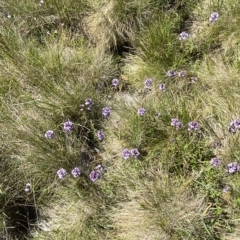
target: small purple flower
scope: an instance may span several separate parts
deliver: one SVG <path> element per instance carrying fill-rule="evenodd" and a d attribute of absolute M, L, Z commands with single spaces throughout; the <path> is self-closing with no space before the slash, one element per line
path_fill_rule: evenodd
<path fill-rule="evenodd" d="M 94 182 L 100 178 L 100 174 L 97 172 L 93 170 L 89 175 L 90 180 L 93 182 Z"/>
<path fill-rule="evenodd" d="M 98 132 L 97 130 L 97 135 L 99 140 L 102 141 L 105 137 L 105 135 L 103 131 L 99 130 Z"/>
<path fill-rule="evenodd" d="M 138 113 L 137 111 L 138 116 L 143 116 L 145 114 L 146 110 L 143 108 L 138 109 Z"/>
<path fill-rule="evenodd" d="M 135 148 L 131 150 L 131 155 L 136 158 L 140 155 L 139 150 L 138 152 L 138 148 Z"/>
<path fill-rule="evenodd" d="M 213 158 L 212 158 L 210 162 L 212 166 L 217 167 L 219 164 L 220 166 L 221 161 L 216 157 L 215 157 Z"/>
<path fill-rule="evenodd" d="M 119 80 L 116 78 L 115 77 L 112 81 L 112 86 L 116 88 L 119 84 Z"/>
<path fill-rule="evenodd" d="M 159 89 L 164 92 L 166 91 L 166 89 L 165 84 L 159 84 Z"/>
<path fill-rule="evenodd" d="M 101 165 L 97 165 L 95 168 L 96 172 L 98 172 L 100 175 L 104 170 L 104 169 Z"/>
<path fill-rule="evenodd" d="M 238 119 L 234 119 L 236 120 L 231 121 L 229 127 L 228 128 L 229 132 L 236 133 L 236 130 L 240 130 L 240 120 Z"/>
<path fill-rule="evenodd" d="M 186 72 L 185 70 L 180 70 L 182 71 L 178 72 L 178 76 L 181 77 L 185 77 L 187 73 Z"/>
<path fill-rule="evenodd" d="M 188 131 L 195 131 L 199 130 L 199 126 L 198 122 L 192 121 L 193 122 L 188 123 Z"/>
<path fill-rule="evenodd" d="M 45 137 L 48 139 L 53 139 L 54 137 L 54 132 L 52 130 L 48 130 L 45 134 Z"/>
<path fill-rule="evenodd" d="M 219 17 L 219 13 L 215 12 L 212 12 L 209 19 L 210 22 L 216 22 L 217 21 Z"/>
<path fill-rule="evenodd" d="M 128 159 L 132 154 L 130 150 L 129 149 L 125 149 L 122 151 L 122 155 L 124 159 Z"/>
<path fill-rule="evenodd" d="M 74 167 L 76 168 L 72 169 L 71 173 L 73 176 L 75 178 L 79 176 L 80 176 L 81 173 L 79 168 L 78 167 Z"/>
<path fill-rule="evenodd" d="M 222 189 L 223 193 L 225 193 L 229 191 L 230 188 L 231 187 L 226 185 L 223 189 L 223 191 Z"/>
<path fill-rule="evenodd" d="M 198 80 L 197 77 L 192 77 L 190 78 L 192 83 L 194 83 Z"/>
<path fill-rule="evenodd" d="M 237 162 L 233 162 L 227 165 L 228 170 L 229 174 L 230 172 L 231 174 L 236 172 L 239 171 L 239 167 Z"/>
<path fill-rule="evenodd" d="M 66 174 L 67 176 L 67 173 L 65 169 L 64 168 L 60 168 L 57 172 L 57 176 L 58 174 L 59 179 L 63 179 L 65 176 Z"/>
<path fill-rule="evenodd" d="M 108 107 L 104 107 L 102 110 L 102 114 L 105 118 L 109 117 L 111 113 L 111 109 Z"/>
<path fill-rule="evenodd" d="M 153 81 L 151 78 L 149 78 L 145 80 L 145 88 L 149 89 L 152 85 Z"/>
<path fill-rule="evenodd" d="M 66 132 L 69 132 L 73 130 L 74 128 L 74 123 L 70 122 L 72 121 L 66 121 L 68 122 L 64 122 L 64 127 L 63 127 Z"/>
<path fill-rule="evenodd" d="M 177 129 L 183 128 L 183 123 L 182 122 L 177 119 L 179 118 L 175 118 L 171 119 L 171 126 L 177 127 L 175 128 Z"/>
<path fill-rule="evenodd" d="M 179 34 L 179 40 L 184 40 L 188 39 L 189 35 L 187 32 L 183 31 L 183 32 Z"/>
<path fill-rule="evenodd" d="M 167 71 L 166 75 L 169 77 L 173 77 L 177 75 L 178 74 L 174 71 L 172 70 L 168 70 L 170 71 Z"/>
<path fill-rule="evenodd" d="M 91 98 L 87 98 L 86 100 L 85 98 L 85 105 L 93 105 L 94 103 Z"/>

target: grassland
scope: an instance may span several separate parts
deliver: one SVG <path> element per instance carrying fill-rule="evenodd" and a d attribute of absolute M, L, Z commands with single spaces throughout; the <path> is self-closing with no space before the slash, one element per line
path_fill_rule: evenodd
<path fill-rule="evenodd" d="M 0 143 L 0 240 L 58 240 L 62 239 L 75 240 L 141 240 L 236 240 L 240 239 L 239 225 L 240 213 L 240 145 L 240 108 L 239 104 L 240 92 L 240 2 L 236 0 L 103 0 L 99 1 L 93 0 L 2 0 L 0 4 Z"/>

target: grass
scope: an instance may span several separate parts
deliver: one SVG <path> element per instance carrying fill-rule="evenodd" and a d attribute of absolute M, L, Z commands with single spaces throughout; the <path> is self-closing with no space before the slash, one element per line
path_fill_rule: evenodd
<path fill-rule="evenodd" d="M 35 1 L 21 0 L 16 8 L 13 1 L 1 1 L 0 6 L 1 11 L 0 38 L 0 109 L 1 142 L 0 150 L 0 239 L 31 239 L 36 240 L 59 239 L 114 239 L 118 240 L 153 239 L 173 240 L 190 239 L 202 240 L 207 239 L 239 239 L 239 213 L 240 198 L 239 172 L 229 174 L 227 165 L 232 162 L 240 163 L 239 130 L 234 134 L 229 132 L 228 128 L 231 121 L 240 118 L 239 100 L 239 13 L 240 5 L 238 1 L 200 0 L 197 4 L 193 1 L 170 1 L 166 0 L 128 1 L 119 0 L 103 1 L 88 0 L 84 1 Z M 121 152 L 125 149 L 137 148 L 140 154 L 137 158 L 132 156 L 124 160 Z M 100 164 L 103 168 L 100 179 L 91 182 L 89 175 Z M 186 76 L 167 77 L 168 70 L 186 71 Z M 188 131 L 188 125 L 192 120 L 200 124 L 197 131 Z M 178 118 L 184 126 L 178 129 L 171 125 L 172 118 Z M 75 128 L 68 132 L 63 129 L 66 121 L 72 121 Z M 62 180 L 58 178 L 57 171 L 63 167 L 68 173 Z M 219 19 L 215 22 L 209 22 L 210 13 L 219 12 Z M 76 178 L 72 177 L 71 170 L 78 166 L 82 174 Z M 220 158 L 221 164 L 214 168 L 209 161 L 215 157 Z M 179 34 L 183 31 L 189 32 L 189 39 L 179 41 Z M 110 117 L 104 117 L 101 110 L 108 106 L 111 111 Z M 49 139 L 44 136 L 47 130 L 54 131 L 54 139 Z M 101 129 L 106 137 L 100 142 L 97 133 Z M 112 86 L 112 78 L 119 78 L 120 86 Z M 144 87 L 147 78 L 154 80 L 149 88 Z M 139 107 L 146 110 L 142 117 L 137 114 Z M 91 108 L 85 102 L 89 97 L 94 103 Z M 159 90 L 159 84 L 165 84 L 166 91 Z M 31 184 L 29 190 L 25 190 L 27 182 Z M 192 82 L 191 77 L 197 77 L 196 82 Z"/>

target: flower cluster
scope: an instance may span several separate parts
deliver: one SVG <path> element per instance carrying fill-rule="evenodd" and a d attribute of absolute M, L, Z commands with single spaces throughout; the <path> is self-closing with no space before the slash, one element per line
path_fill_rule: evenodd
<path fill-rule="evenodd" d="M 231 121 L 229 127 L 228 128 L 229 132 L 234 133 L 236 133 L 237 130 L 240 130 L 240 120 L 238 119 L 234 119 L 236 120 Z"/>
<path fill-rule="evenodd" d="M 149 78 L 145 80 L 145 88 L 150 89 L 152 85 L 153 81 L 151 78 Z"/>
<path fill-rule="evenodd" d="M 103 117 L 108 118 L 109 117 L 111 113 L 111 109 L 109 107 L 105 107 L 102 109 L 102 113 Z"/>
<path fill-rule="evenodd" d="M 185 77 L 187 73 L 186 72 L 185 70 L 182 70 L 178 72 L 178 76 L 181 77 Z"/>
<path fill-rule="evenodd" d="M 198 80 L 197 77 L 191 77 L 190 79 L 192 83 L 194 83 Z"/>
<path fill-rule="evenodd" d="M 210 22 L 216 22 L 217 21 L 219 17 L 219 13 L 215 12 L 212 12 L 209 19 Z"/>
<path fill-rule="evenodd" d="M 118 88 L 117 87 L 119 84 L 119 80 L 116 78 L 115 77 L 112 81 L 112 85 L 114 88 Z"/>
<path fill-rule="evenodd" d="M 143 108 L 139 108 L 137 112 L 138 116 L 143 116 L 145 114 L 146 110 L 146 109 Z"/>
<path fill-rule="evenodd" d="M 103 141 L 103 140 L 105 137 L 105 135 L 103 131 L 99 130 L 98 132 L 97 130 L 97 134 L 99 141 Z"/>
<path fill-rule="evenodd" d="M 122 155 L 124 159 L 128 159 L 129 157 L 133 157 L 137 158 L 140 154 L 138 148 L 135 148 L 131 150 L 127 149 L 125 149 L 122 151 Z"/>
<path fill-rule="evenodd" d="M 100 178 L 101 176 L 101 174 L 104 170 L 102 166 L 100 165 L 98 165 L 94 168 L 96 169 L 92 171 L 89 175 L 90 180 L 93 182 L 94 182 Z"/>
<path fill-rule="evenodd" d="M 88 110 L 91 110 L 94 104 L 94 103 L 91 98 L 87 98 L 86 100 L 85 98 L 85 106 L 89 107 L 88 108 Z"/>
<path fill-rule="evenodd" d="M 199 126 L 198 122 L 192 121 L 193 122 L 188 123 L 188 131 L 195 131 L 199 130 Z"/>
<path fill-rule="evenodd" d="M 166 91 L 166 87 L 165 84 L 159 84 L 159 89 L 164 92 Z"/>
<path fill-rule="evenodd" d="M 178 74 L 173 70 L 168 70 L 170 71 L 167 71 L 166 75 L 169 77 L 174 77 Z"/>
<path fill-rule="evenodd" d="M 220 166 L 221 161 L 216 157 L 215 157 L 213 158 L 212 158 L 210 162 L 212 166 L 217 167 L 219 164 Z"/>
<path fill-rule="evenodd" d="M 183 128 L 183 123 L 181 121 L 180 122 L 178 118 L 175 118 L 171 119 L 171 126 L 175 127 L 177 129 Z"/>
<path fill-rule="evenodd" d="M 27 192 L 31 191 L 30 190 L 31 184 L 30 183 L 26 183 L 24 191 Z"/>
<path fill-rule="evenodd" d="M 64 125 L 63 128 L 65 132 L 71 132 L 74 128 L 74 123 L 73 123 L 70 121 L 66 121 L 65 123 L 64 121 Z"/>
<path fill-rule="evenodd" d="M 59 179 L 63 179 L 67 174 L 66 170 L 64 168 L 60 168 L 57 172 L 57 174 L 59 178 Z"/>
<path fill-rule="evenodd" d="M 81 173 L 79 168 L 78 167 L 74 167 L 76 168 L 72 169 L 71 173 L 73 176 L 75 178 L 79 176 L 80 176 Z"/>
<path fill-rule="evenodd" d="M 184 31 L 180 33 L 179 36 L 179 40 L 184 40 L 188 39 L 189 35 L 187 32 Z"/>
<path fill-rule="evenodd" d="M 45 134 L 45 137 L 48 139 L 53 139 L 54 137 L 54 132 L 52 130 L 48 130 Z"/>
<path fill-rule="evenodd" d="M 227 165 L 228 172 L 232 174 L 233 173 L 240 171 L 240 167 L 237 162 L 233 162 Z"/>

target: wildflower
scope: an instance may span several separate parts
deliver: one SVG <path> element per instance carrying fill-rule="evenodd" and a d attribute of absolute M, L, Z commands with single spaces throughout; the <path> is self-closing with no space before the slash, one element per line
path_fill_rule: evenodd
<path fill-rule="evenodd" d="M 192 83 L 194 83 L 198 80 L 197 77 L 192 77 L 190 78 Z"/>
<path fill-rule="evenodd" d="M 100 178 L 100 174 L 97 172 L 93 170 L 89 175 L 90 180 L 93 182 L 94 182 Z"/>
<path fill-rule="evenodd" d="M 91 98 L 87 98 L 86 100 L 85 98 L 85 105 L 93 105 L 94 103 Z"/>
<path fill-rule="evenodd" d="M 186 72 L 185 70 L 180 70 L 182 71 L 178 72 L 178 76 L 181 77 L 185 77 L 187 73 Z"/>
<path fill-rule="evenodd" d="M 24 191 L 27 192 L 30 190 L 31 184 L 30 183 L 26 183 Z"/>
<path fill-rule="evenodd" d="M 175 118 L 171 119 L 171 126 L 177 127 L 175 128 L 177 129 L 183 128 L 183 123 L 182 122 L 177 119 L 179 118 Z"/>
<path fill-rule="evenodd" d="M 145 114 L 146 110 L 144 108 L 140 108 L 140 110 L 139 108 L 137 113 L 139 116 L 143 116 Z"/>
<path fill-rule="evenodd" d="M 74 123 L 70 122 L 72 121 L 66 121 L 68 122 L 64 122 L 64 127 L 63 127 L 66 132 L 69 132 L 74 129 Z"/>
<path fill-rule="evenodd" d="M 223 191 L 222 189 L 223 193 L 225 193 L 229 191 L 230 188 L 231 187 L 226 185 L 223 189 Z"/>
<path fill-rule="evenodd" d="M 231 121 L 229 127 L 228 128 L 229 132 L 236 133 L 236 130 L 240 130 L 240 120 L 238 119 L 234 119 L 236 120 Z"/>
<path fill-rule="evenodd" d="M 152 85 L 153 81 L 151 78 L 149 78 L 145 80 L 145 88 L 149 89 Z"/>
<path fill-rule="evenodd" d="M 165 84 L 159 84 L 159 89 L 164 92 L 166 91 Z"/>
<path fill-rule="evenodd" d="M 240 167 L 237 162 L 233 162 L 227 165 L 228 171 L 230 173 L 234 173 L 238 171 L 240 171 Z"/>
<path fill-rule="evenodd" d="M 131 155 L 136 158 L 140 155 L 139 150 L 138 152 L 138 148 L 135 148 L 131 150 Z"/>
<path fill-rule="evenodd" d="M 57 174 L 59 178 L 59 179 L 63 179 L 67 173 L 65 169 L 64 168 L 60 168 L 57 172 Z"/>
<path fill-rule="evenodd" d="M 128 159 L 132 154 L 130 150 L 129 149 L 125 149 L 122 151 L 122 155 L 124 159 Z"/>
<path fill-rule="evenodd" d="M 213 158 L 212 158 L 210 162 L 212 166 L 216 167 L 216 166 L 220 165 L 221 161 L 216 157 L 215 157 Z"/>
<path fill-rule="evenodd" d="M 176 76 L 177 73 L 175 71 L 171 70 L 170 70 L 169 71 L 168 70 L 166 74 L 168 77 L 172 77 Z"/>
<path fill-rule="evenodd" d="M 217 21 L 219 17 L 219 13 L 215 12 L 212 12 L 209 19 L 210 22 L 216 22 Z"/>
<path fill-rule="evenodd" d="M 82 103 L 80 106 L 80 111 L 83 111 L 84 109 L 84 105 Z"/>
<path fill-rule="evenodd" d="M 104 107 L 102 110 L 102 115 L 106 118 L 110 116 L 111 112 L 110 108 L 108 107 Z"/>
<path fill-rule="evenodd" d="M 13 17 L 9 14 L 7 14 L 7 18 L 11 19 L 9 18 Z"/>
<path fill-rule="evenodd" d="M 188 123 L 188 131 L 194 131 L 192 130 L 196 131 L 199 130 L 199 126 L 198 122 L 197 122 L 191 121 L 193 122 Z"/>
<path fill-rule="evenodd" d="M 78 177 L 81 173 L 79 168 L 78 167 L 74 167 L 76 168 L 72 169 L 71 174 L 72 174 L 74 178 Z"/>
<path fill-rule="evenodd" d="M 97 165 L 95 168 L 96 172 L 98 172 L 100 174 L 104 171 L 103 167 L 101 165 Z"/>
<path fill-rule="evenodd" d="M 189 35 L 187 32 L 183 31 L 183 32 L 179 34 L 179 40 L 184 40 L 188 39 Z"/>
<path fill-rule="evenodd" d="M 119 80 L 116 78 L 115 77 L 112 81 L 112 86 L 116 88 L 119 84 Z"/>
<path fill-rule="evenodd" d="M 99 130 L 98 132 L 97 130 L 97 135 L 99 140 L 102 141 L 105 137 L 105 135 L 103 131 Z"/>
<path fill-rule="evenodd" d="M 52 130 L 48 130 L 45 134 L 45 137 L 48 139 L 53 139 L 54 137 L 54 132 Z"/>

